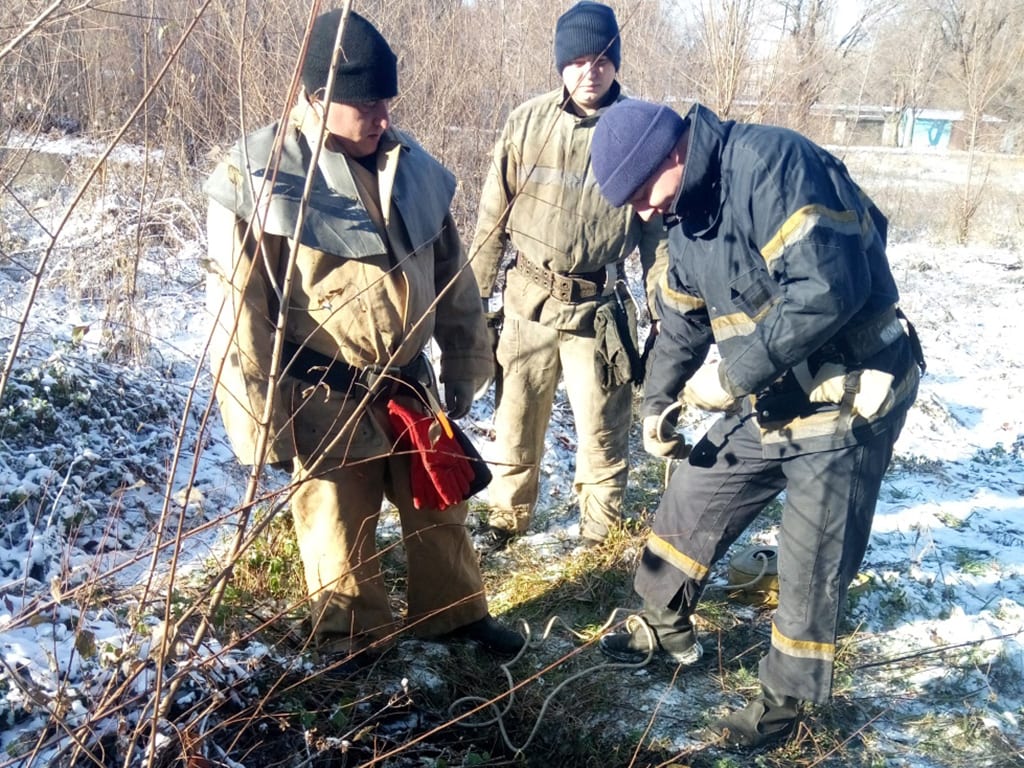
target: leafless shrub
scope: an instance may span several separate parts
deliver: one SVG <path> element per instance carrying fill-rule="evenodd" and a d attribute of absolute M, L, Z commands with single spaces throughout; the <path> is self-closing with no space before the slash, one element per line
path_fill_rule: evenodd
<path fill-rule="evenodd" d="M 196 286 L 204 278 L 193 252 L 202 251 L 204 202 L 198 185 L 222 149 L 243 133 L 277 118 L 286 107 L 295 61 L 311 7 L 274 0 L 260 3 L 105 0 L 101 3 L 50 4 L 29 0 L 8 0 L 0 27 L 0 90 L 0 136 L 57 136 L 76 126 L 96 138 L 143 147 L 143 165 L 55 163 L 46 194 L 59 198 L 56 213 L 29 236 L 0 223 L 0 266 L 46 290 L 65 292 L 69 306 L 91 303 L 102 307 L 107 356 L 118 361 L 145 361 L 153 349 L 146 296 L 160 281 Z M 202 545 L 208 529 L 236 525 L 249 506 L 200 516 L 168 486 L 161 509 L 151 510 L 153 542 L 139 551 L 146 582 L 138 590 L 109 594 L 109 571 L 81 578 L 67 570 L 17 621 L 30 622 L 64 604 L 74 606 L 84 656 L 103 652 L 89 647 L 85 615 L 122 603 L 126 641 L 110 658 L 107 684 L 81 720 L 71 718 L 76 701 L 63 700 L 37 741 L 12 746 L 11 760 L 57 740 L 66 745 L 59 765 L 212 764 L 237 747 L 251 755 L 263 748 L 283 763 L 303 749 L 309 765 L 338 761 L 341 741 L 378 722 L 353 703 L 327 710 L 323 700 L 386 702 L 388 711 L 400 711 L 407 698 L 389 699 L 383 680 L 400 679 L 408 659 L 400 659 L 365 686 L 325 682 L 322 669 L 311 682 L 282 665 L 269 667 L 257 694 L 237 688 L 227 672 L 248 641 L 268 639 L 289 660 L 304 652 L 290 625 L 302 606 L 301 589 L 253 596 L 268 549 L 288 548 L 268 532 L 274 513 L 242 527 L 231 555 L 211 562 L 200 584 L 190 583 L 157 557 L 161 551 L 180 557 Z M 470 231 L 491 146 L 509 110 L 526 98 L 559 85 L 552 54 L 553 23 L 568 4 L 523 0 L 369 0 L 356 8 L 379 23 L 399 54 L 401 94 L 394 107 L 394 119 L 457 173 L 461 184 L 455 212 L 464 234 Z M 684 3 L 614 2 L 623 33 L 622 83 L 633 96 L 671 101 L 683 112 L 692 98 L 705 99 L 725 114 L 803 127 L 820 140 L 830 135 L 808 118 L 810 107 L 834 91 L 837 56 L 851 56 L 828 42 L 828 2 L 806 7 L 784 42 L 763 34 L 764 2 L 701 4 L 699 18 L 682 14 Z M 894 239 L 935 231 L 948 210 L 949 188 L 922 183 L 921 169 L 909 167 L 904 184 L 886 185 L 878 157 L 851 162 L 855 175 L 894 221 Z M 890 66 L 881 67 L 886 43 L 866 55 L 859 86 L 869 99 L 919 105 L 924 98 L 957 99 L 935 79 L 929 57 L 942 55 L 934 34 Z M 549 573 L 533 573 L 531 608 L 545 613 L 551 603 L 580 605 L 579 595 L 622 596 L 634 541 L 609 563 L 588 563 L 588 575 L 568 574 L 552 589 Z M 1018 189 L 975 175 L 968 222 L 1021 220 Z M 0 203 L 38 218 L 38 191 L 22 187 L 33 153 L 6 149 L 0 155 Z M 188 421 L 210 415 L 199 387 L 179 414 L 160 416 L 182 431 L 169 463 L 188 459 L 186 436 L 197 436 L 196 456 L 209 436 Z M 458 653 L 443 664 L 452 685 L 504 695 L 480 665 Z M 278 478 L 248 501 L 277 511 L 286 484 Z M 322 728 L 344 715 L 352 721 L 331 734 L 312 735 L 300 723 L 307 714 Z M 253 561 L 243 596 L 218 590 Z M 154 462 L 138 474 L 149 483 L 169 482 L 170 469 Z M 16 677 L 41 708 L 51 706 L 40 686 Z M 111 528 L 129 488 L 110 495 Z M 795 12 L 797 3 L 774 3 L 769 18 L 780 20 L 779 9 Z M 17 512 L 39 517 L 43 509 L 23 501 Z M 527 696 L 530 714 L 542 707 L 544 695 Z M 473 743 L 479 755 L 498 748 L 486 739 Z M 550 736 L 544 748 L 571 764 Z M 374 761 L 386 751 L 373 745 L 362 756 Z M 428 692 L 431 700 L 451 700 L 446 690 Z M 491 571 L 491 585 L 507 580 L 505 572 Z M 558 714 L 584 731 L 568 709 Z M 608 695 L 595 687 L 584 703 Z M 398 545 L 385 548 L 385 557 L 398 557 Z M 213 629 L 194 643 L 198 626 Z"/>

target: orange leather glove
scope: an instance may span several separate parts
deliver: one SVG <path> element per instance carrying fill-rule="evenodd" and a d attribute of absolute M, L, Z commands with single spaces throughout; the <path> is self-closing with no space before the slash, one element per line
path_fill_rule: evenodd
<path fill-rule="evenodd" d="M 440 424 L 432 415 L 419 412 L 391 399 L 387 406 L 391 425 L 397 436 L 395 449 L 410 452 L 410 482 L 415 509 L 445 509 L 468 498 L 474 472 L 463 450 L 456 439 L 445 433 Z"/>

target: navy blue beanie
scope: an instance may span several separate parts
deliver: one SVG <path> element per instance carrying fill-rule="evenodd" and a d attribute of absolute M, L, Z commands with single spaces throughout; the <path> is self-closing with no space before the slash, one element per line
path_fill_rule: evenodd
<path fill-rule="evenodd" d="M 621 63 L 621 48 L 618 25 L 613 9 L 603 4 L 584 0 L 575 4 L 560 17 L 556 24 L 554 50 L 557 71 L 561 73 L 568 64 L 580 57 L 591 55 L 605 55 L 618 71 Z"/>
<path fill-rule="evenodd" d="M 385 39 L 369 20 L 351 11 L 346 20 L 341 43 L 341 51 L 330 101 L 367 102 L 393 98 L 397 93 L 397 58 Z M 301 73 L 303 84 L 307 92 L 312 95 L 323 89 L 327 81 L 342 11 L 339 9 L 322 14 L 314 20 Z"/>
<path fill-rule="evenodd" d="M 624 99 L 612 105 L 601 117 L 595 129 L 591 149 L 591 159 L 593 171 L 602 193 L 614 207 L 621 207 L 631 200 L 667 157 L 685 131 L 685 123 L 682 117 L 669 107 L 635 99 Z"/>

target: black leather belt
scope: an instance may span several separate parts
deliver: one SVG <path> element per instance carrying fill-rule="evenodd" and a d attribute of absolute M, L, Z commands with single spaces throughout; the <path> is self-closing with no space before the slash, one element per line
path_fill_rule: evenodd
<path fill-rule="evenodd" d="M 418 355 L 408 365 L 387 367 L 374 365 L 361 368 L 350 365 L 343 360 L 335 359 L 305 347 L 286 340 L 283 345 L 282 356 L 287 374 L 302 381 L 315 385 L 326 384 L 333 390 L 343 392 L 350 391 L 355 384 L 373 390 L 381 380 L 400 381 L 420 383 L 425 361 L 423 355 Z"/>
<path fill-rule="evenodd" d="M 558 273 L 534 264 L 521 254 L 517 258 L 514 268 L 522 272 L 527 279 L 545 289 L 553 297 L 565 303 L 577 303 L 598 298 L 602 295 L 607 277 L 607 268 L 585 273 Z"/>

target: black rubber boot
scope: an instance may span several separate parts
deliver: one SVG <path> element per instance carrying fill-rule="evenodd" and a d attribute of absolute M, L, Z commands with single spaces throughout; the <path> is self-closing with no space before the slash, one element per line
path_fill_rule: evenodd
<path fill-rule="evenodd" d="M 777 694 L 764 687 L 761 696 L 742 709 L 732 713 L 714 722 L 711 727 L 711 731 L 722 739 L 727 746 L 751 749 L 763 747 L 784 739 L 794 732 L 800 713 L 800 701 L 793 697 Z"/>
<path fill-rule="evenodd" d="M 525 637 L 519 633 L 504 626 L 488 613 L 482 618 L 454 630 L 449 636 L 453 638 L 470 640 L 478 644 L 488 651 L 498 655 L 507 656 L 516 656 L 525 644 Z"/>
<path fill-rule="evenodd" d="M 627 622 L 626 631 L 602 636 L 599 642 L 600 650 L 612 660 L 627 663 L 643 663 L 651 651 L 651 639 L 655 642 L 654 655 L 664 655 L 676 663 L 689 666 L 699 661 L 703 654 L 703 649 L 697 638 L 689 613 L 683 614 L 668 608 L 660 608 L 647 604 L 637 618 L 632 618 Z"/>
<path fill-rule="evenodd" d="M 483 525 L 472 537 L 475 548 L 481 556 L 491 555 L 506 550 L 509 545 L 517 536 L 516 532 L 489 525 Z"/>

